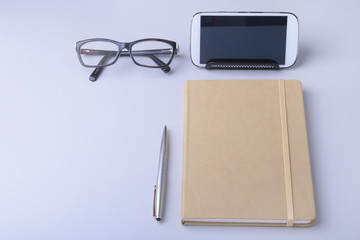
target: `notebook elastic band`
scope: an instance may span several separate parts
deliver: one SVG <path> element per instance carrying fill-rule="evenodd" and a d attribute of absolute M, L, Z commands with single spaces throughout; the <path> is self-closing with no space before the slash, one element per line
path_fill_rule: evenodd
<path fill-rule="evenodd" d="M 287 226 L 292 228 L 294 221 L 294 216 L 293 195 L 292 184 L 291 169 L 290 160 L 289 139 L 288 130 L 287 113 L 286 102 L 285 81 L 283 80 L 279 80 L 279 92 L 281 120 L 282 136 L 283 149 L 284 171 L 285 181 L 286 195 L 287 217 Z"/>

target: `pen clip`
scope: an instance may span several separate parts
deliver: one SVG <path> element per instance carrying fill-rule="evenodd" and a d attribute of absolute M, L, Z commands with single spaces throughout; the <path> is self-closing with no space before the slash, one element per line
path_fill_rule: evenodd
<path fill-rule="evenodd" d="M 153 216 L 155 219 L 155 207 L 156 193 L 156 184 L 154 187 L 154 192 L 153 207 Z"/>

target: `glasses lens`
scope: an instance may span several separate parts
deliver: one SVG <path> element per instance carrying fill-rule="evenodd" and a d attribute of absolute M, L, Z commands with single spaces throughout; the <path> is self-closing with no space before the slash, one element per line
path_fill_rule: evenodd
<path fill-rule="evenodd" d="M 151 67 L 161 67 L 169 64 L 172 58 L 173 54 L 173 49 L 171 45 L 165 42 L 152 40 L 145 40 L 147 41 L 142 41 L 132 45 L 131 50 L 133 57 L 134 61 L 139 64 L 144 66 Z"/>
<path fill-rule="evenodd" d="M 118 46 L 115 44 L 110 42 L 102 41 L 91 41 L 93 42 L 88 42 L 80 46 L 80 55 L 83 63 L 87 66 L 91 67 L 104 66 L 112 64 L 115 61 L 118 50 Z"/>

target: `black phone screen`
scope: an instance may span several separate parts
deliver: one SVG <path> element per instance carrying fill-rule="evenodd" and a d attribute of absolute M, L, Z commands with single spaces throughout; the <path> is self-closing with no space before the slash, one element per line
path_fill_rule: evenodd
<path fill-rule="evenodd" d="M 280 64 L 285 64 L 286 42 L 287 16 L 201 16 L 200 49 L 200 64 L 206 64 L 209 60 L 216 59 L 267 59 L 274 60 Z"/>

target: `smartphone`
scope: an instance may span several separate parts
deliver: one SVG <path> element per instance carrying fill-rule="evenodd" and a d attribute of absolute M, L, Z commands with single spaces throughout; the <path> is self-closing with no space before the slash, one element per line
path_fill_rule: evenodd
<path fill-rule="evenodd" d="M 280 68 L 286 68 L 292 66 L 296 61 L 298 50 L 298 19 L 294 14 L 290 13 L 256 12 L 202 12 L 194 15 L 191 26 L 191 59 L 194 65 L 201 67 L 205 67 L 207 62 L 215 59 L 238 60 L 272 60 L 277 62 Z"/>

